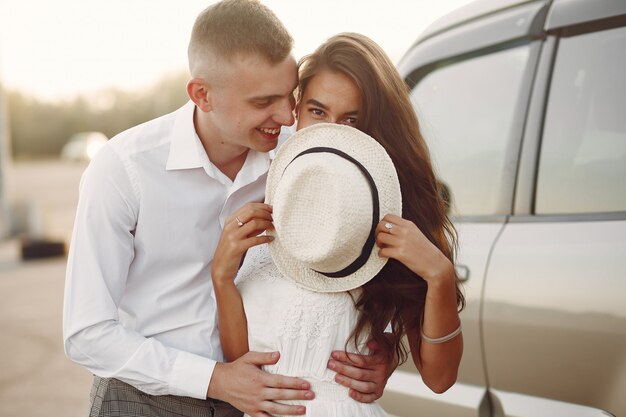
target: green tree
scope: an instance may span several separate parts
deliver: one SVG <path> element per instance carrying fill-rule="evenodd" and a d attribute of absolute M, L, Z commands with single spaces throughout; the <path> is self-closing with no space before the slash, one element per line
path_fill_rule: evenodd
<path fill-rule="evenodd" d="M 19 159 L 56 157 L 73 134 L 85 131 L 101 131 L 110 138 L 116 134 L 133 126 L 175 110 L 187 101 L 185 86 L 188 78 L 185 72 L 165 77 L 146 90 L 129 92 L 115 89 L 108 89 L 86 96 L 79 96 L 69 101 L 47 102 L 17 91 L 8 91 L 6 95 L 13 157 Z"/>

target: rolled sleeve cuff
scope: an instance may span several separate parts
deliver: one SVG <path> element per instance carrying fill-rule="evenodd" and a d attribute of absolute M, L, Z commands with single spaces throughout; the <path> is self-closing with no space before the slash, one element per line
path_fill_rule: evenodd
<path fill-rule="evenodd" d="M 190 353 L 181 351 L 178 354 L 173 367 L 170 386 L 170 391 L 172 395 L 185 396 L 200 399 L 206 399 L 208 388 L 216 362 L 216 361 Z"/>

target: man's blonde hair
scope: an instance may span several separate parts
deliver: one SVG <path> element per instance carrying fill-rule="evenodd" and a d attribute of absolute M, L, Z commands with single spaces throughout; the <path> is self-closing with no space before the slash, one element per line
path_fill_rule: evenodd
<path fill-rule="evenodd" d="M 258 55 L 266 59 L 273 64 L 281 62 L 290 55 L 293 45 L 293 39 L 280 21 L 270 9 L 256 0 L 223 0 L 205 9 L 197 18 L 193 27 L 188 49 L 189 68 L 192 76 L 205 78 L 211 75 L 206 73 L 211 71 L 221 61 L 231 62 L 236 56 L 247 55 Z"/>

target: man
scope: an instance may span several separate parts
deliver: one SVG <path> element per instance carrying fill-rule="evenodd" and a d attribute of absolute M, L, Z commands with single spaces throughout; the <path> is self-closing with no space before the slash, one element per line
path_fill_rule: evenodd
<path fill-rule="evenodd" d="M 282 127 L 293 124 L 293 91 L 297 83 L 296 63 L 291 55 L 292 39 L 276 16 L 262 4 L 248 0 L 225 0 L 206 9 L 195 22 L 188 51 L 191 77 L 186 89 L 191 101 L 177 111 L 120 133 L 101 149 L 84 174 L 67 269 L 64 312 L 64 339 L 66 355 L 96 374 L 91 395 L 91 415 L 149 416 L 158 408 L 160 415 L 230 416 L 240 414 L 226 402 L 253 416 L 272 414 L 301 415 L 305 407 L 281 404 L 274 400 L 311 399 L 314 395 L 306 381 L 262 372 L 259 366 L 277 362 L 280 353 L 249 353 L 231 363 L 223 363 L 216 320 L 216 307 L 210 273 L 212 260 L 224 223 L 233 211 L 248 202 L 262 201 L 267 170 Z M 352 388 L 354 399 L 369 401 L 379 398 L 391 368 L 376 358 L 356 356 L 353 364 L 341 353 L 328 365 L 339 373 L 337 381 Z"/>

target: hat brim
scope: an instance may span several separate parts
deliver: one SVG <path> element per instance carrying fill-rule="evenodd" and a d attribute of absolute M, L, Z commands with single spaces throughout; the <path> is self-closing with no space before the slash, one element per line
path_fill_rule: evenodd
<path fill-rule="evenodd" d="M 378 190 L 380 210 L 380 219 L 387 214 L 402 215 L 402 201 L 400 187 L 396 171 L 392 161 L 382 146 L 368 135 L 354 128 L 338 124 L 320 123 L 300 130 L 293 135 L 280 147 L 269 169 L 266 190 L 266 203 L 271 205 L 279 181 L 286 168 L 293 159 L 302 152 L 313 147 L 328 147 L 337 149 L 346 153 L 361 163 L 371 175 Z M 309 268 L 291 256 L 284 248 L 280 238 L 280 230 L 273 233 L 275 239 L 269 245 L 270 254 L 279 271 L 286 277 L 302 287 L 317 292 L 338 292 L 351 290 L 361 286 L 374 277 L 384 266 L 388 259 L 378 256 L 379 246 L 374 246 L 365 264 L 352 274 L 339 278 L 331 278 Z"/>

